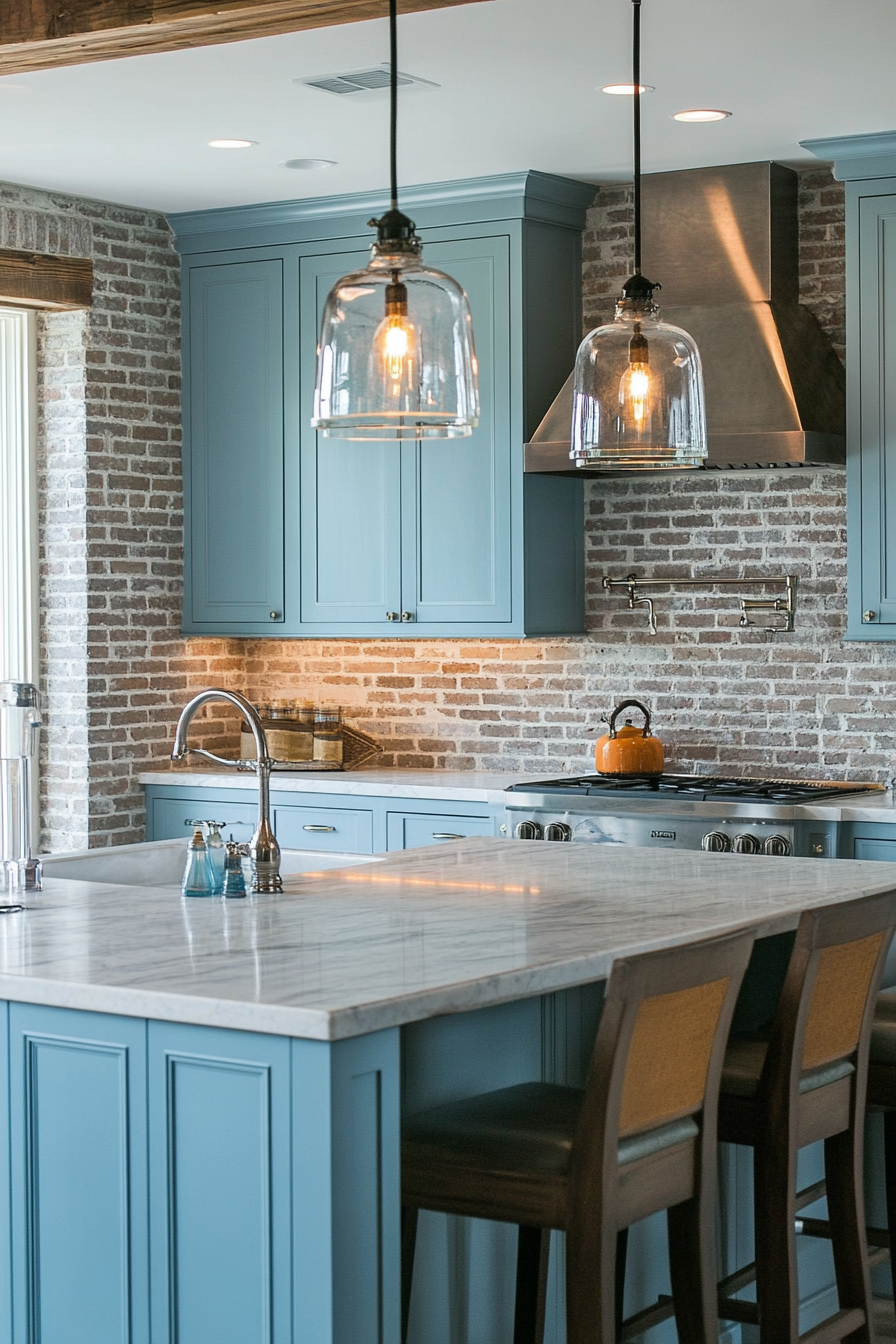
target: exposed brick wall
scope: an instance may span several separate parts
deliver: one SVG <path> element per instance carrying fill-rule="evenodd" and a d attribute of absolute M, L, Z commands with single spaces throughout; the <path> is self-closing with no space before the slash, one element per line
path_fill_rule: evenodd
<path fill-rule="evenodd" d="M 38 448 L 41 680 L 45 710 L 41 772 L 42 848 L 59 849 L 138 840 L 144 835 L 144 807 L 136 772 L 167 749 L 176 713 L 192 687 L 235 672 L 243 651 L 225 641 L 186 641 L 181 637 L 182 493 L 180 454 L 180 358 L 179 261 L 165 220 L 158 214 L 0 183 L 0 246 L 93 258 L 95 299 L 89 312 L 43 313 L 38 318 Z"/>

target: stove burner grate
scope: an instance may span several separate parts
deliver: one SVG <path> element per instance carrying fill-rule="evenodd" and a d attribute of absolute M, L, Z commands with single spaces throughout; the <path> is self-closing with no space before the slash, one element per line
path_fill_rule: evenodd
<path fill-rule="evenodd" d="M 625 793 L 643 797 L 680 797 L 703 801 L 751 801 L 771 803 L 791 803 L 836 797 L 849 793 L 880 791 L 880 785 L 855 783 L 805 782 L 789 780 L 738 778 L 719 776 L 683 776 L 670 774 L 656 777 L 636 776 L 599 776 L 571 777 L 509 786 L 508 792 L 544 792 L 578 796 L 595 796 Z"/>

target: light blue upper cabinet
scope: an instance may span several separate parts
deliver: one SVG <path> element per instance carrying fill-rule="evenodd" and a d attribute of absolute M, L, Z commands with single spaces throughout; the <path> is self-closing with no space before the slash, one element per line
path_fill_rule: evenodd
<path fill-rule="evenodd" d="M 189 446 L 185 473 L 186 553 L 184 629 L 198 632 L 227 629 L 236 634 L 256 633 L 283 624 L 286 543 L 284 483 L 289 445 L 284 400 L 284 324 L 288 258 L 261 250 L 198 260 L 188 271 L 185 298 L 189 321 L 186 333 L 185 438 Z"/>
<path fill-rule="evenodd" d="M 896 641 L 896 132 L 802 142 L 821 158 L 835 161 L 834 177 L 847 183 L 847 494 L 848 640 Z"/>
<path fill-rule="evenodd" d="M 368 218 L 384 204 L 380 197 L 344 197 L 175 216 L 171 220 L 184 260 L 186 384 L 185 465 L 193 487 L 187 516 L 189 564 L 185 586 L 185 630 L 236 635 L 378 636 L 507 636 L 574 633 L 584 628 L 582 483 L 572 478 L 524 477 L 522 449 L 572 367 L 581 331 L 581 232 L 593 190 L 583 184 L 533 173 L 408 189 L 401 199 L 423 238 L 425 263 L 455 276 L 470 298 L 479 368 L 481 424 L 470 438 L 417 442 L 357 442 L 319 437 L 310 427 L 320 309 L 335 279 L 369 260 Z M 278 264 L 281 304 L 278 342 L 274 314 Z"/>

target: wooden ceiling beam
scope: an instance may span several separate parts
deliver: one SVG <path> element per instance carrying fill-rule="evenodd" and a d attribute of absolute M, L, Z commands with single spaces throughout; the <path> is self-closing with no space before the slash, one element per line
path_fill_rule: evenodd
<path fill-rule="evenodd" d="M 59 309 L 89 308 L 92 302 L 93 276 L 92 262 L 88 259 L 4 249 L 0 249 L 0 303 L 38 308 Z"/>
<path fill-rule="evenodd" d="M 384 17 L 388 14 L 388 0 L 125 0 L 123 0 L 0 0 L 0 76 L 62 66 L 223 43 Z M 401 0 L 400 12 L 416 12 L 471 3 L 475 0 Z"/>

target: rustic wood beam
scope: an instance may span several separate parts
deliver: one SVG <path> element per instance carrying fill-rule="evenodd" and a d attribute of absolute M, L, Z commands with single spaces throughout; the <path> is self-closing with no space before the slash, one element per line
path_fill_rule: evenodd
<path fill-rule="evenodd" d="M 63 309 L 87 308 L 92 305 L 93 268 L 91 260 L 14 250 L 0 249 L 0 302 L 36 308 Z"/>
<path fill-rule="evenodd" d="M 0 0 L 0 75 L 241 40 L 384 17 L 388 14 L 388 0 L 134 0 Z M 416 12 L 471 3 L 475 0 L 401 0 L 401 12 Z"/>

